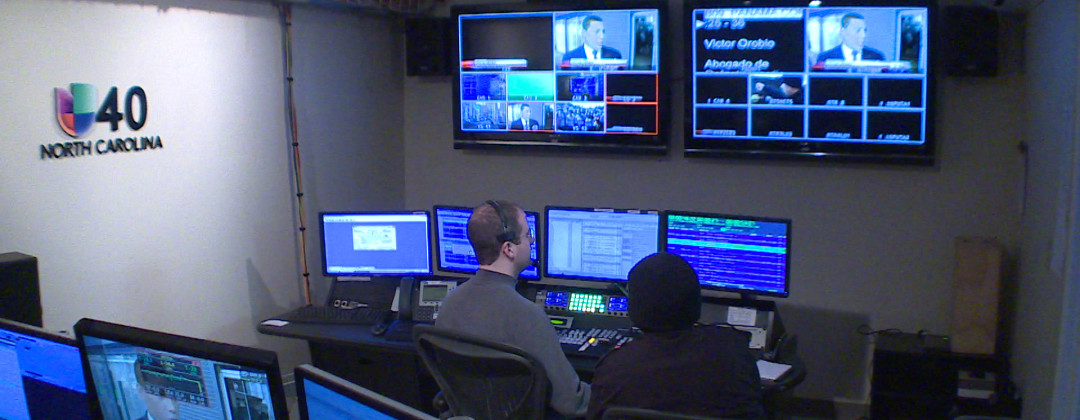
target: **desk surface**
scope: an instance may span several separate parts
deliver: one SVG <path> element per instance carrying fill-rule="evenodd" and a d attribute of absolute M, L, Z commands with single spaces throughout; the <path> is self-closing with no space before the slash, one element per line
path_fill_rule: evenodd
<path fill-rule="evenodd" d="M 383 337 L 372 334 L 370 325 L 298 323 L 288 323 L 282 326 L 273 326 L 262 323 L 256 328 L 260 333 L 291 338 L 302 339 L 314 343 L 325 343 L 356 347 L 368 350 L 376 349 L 397 353 L 416 354 L 416 350 L 411 340 L 411 328 L 416 323 L 409 321 L 396 321 Z M 762 380 L 763 388 L 767 391 L 783 391 L 792 388 L 802 382 L 806 375 L 805 365 L 794 352 L 784 355 L 776 362 L 792 365 L 791 369 L 776 381 Z M 599 359 L 594 357 L 578 356 L 567 353 L 567 358 L 575 370 L 584 377 L 591 378 Z"/>

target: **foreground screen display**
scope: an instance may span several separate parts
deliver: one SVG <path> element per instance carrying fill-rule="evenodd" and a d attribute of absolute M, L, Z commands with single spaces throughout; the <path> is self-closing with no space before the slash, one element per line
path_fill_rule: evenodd
<path fill-rule="evenodd" d="M 933 83 L 929 66 L 933 9 L 924 1 L 901 0 L 889 2 L 827 2 L 817 7 L 783 5 L 763 7 L 759 1 L 745 7 L 730 7 L 731 3 L 692 1 L 685 5 L 690 30 L 688 34 L 686 155 L 695 156 L 772 157 L 873 161 L 920 164 L 933 164 Z"/>
<path fill-rule="evenodd" d="M 490 6 L 466 6 L 453 8 L 457 31 L 457 80 L 454 91 L 455 121 L 455 148 L 526 146 L 556 149 L 657 153 L 666 153 L 662 116 L 666 101 L 666 90 L 661 80 L 661 11 L 655 2 L 619 2 L 617 8 L 585 8 L 550 10 L 561 6 L 534 3 Z"/>
<path fill-rule="evenodd" d="M 276 354 L 270 351 L 202 340 L 84 318 L 75 325 L 89 398 L 103 420 L 149 419 L 160 420 L 231 420 L 242 419 L 283 420 L 289 418 Z"/>

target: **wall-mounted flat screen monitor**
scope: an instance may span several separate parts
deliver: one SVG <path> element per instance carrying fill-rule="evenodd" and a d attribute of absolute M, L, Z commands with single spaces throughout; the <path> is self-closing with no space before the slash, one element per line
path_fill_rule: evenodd
<path fill-rule="evenodd" d="M 416 275 L 431 274 L 430 213 L 422 210 L 414 211 L 329 213 L 320 213 L 323 251 L 324 274 L 328 276 Z"/>
<path fill-rule="evenodd" d="M 604 2 L 531 2 L 510 4 L 457 6 L 451 9 L 455 28 L 454 143 L 455 148 L 499 148 L 504 147 L 627 153 L 664 154 L 667 149 L 666 128 L 668 100 L 664 32 L 666 5 L 654 0 Z"/>
<path fill-rule="evenodd" d="M 545 224 L 544 256 L 545 276 L 555 278 L 598 281 L 623 282 L 627 280 L 629 271 L 639 260 L 660 250 L 661 218 L 659 211 L 593 208 L 555 207 L 550 206 L 545 209 Z"/>
<path fill-rule="evenodd" d="M 272 419 L 289 419 L 277 355 L 271 351 L 192 338 L 83 318 L 75 325 L 91 406 L 99 409 L 100 418 L 107 420 L 143 419 L 168 420 L 197 420 Z"/>
<path fill-rule="evenodd" d="M 83 420 L 90 419 L 90 411 L 78 346 L 74 338 L 10 320 L 0 319 L 0 419 L 23 420 L 39 420 L 62 419 Z"/>
<path fill-rule="evenodd" d="M 705 0 L 687 0 L 684 13 L 687 34 L 685 155 L 694 156 L 850 161 L 929 165 L 934 161 L 934 50 L 936 7 L 933 0 L 826 0 L 813 2 L 784 0 L 757 0 L 742 2 Z"/>
<path fill-rule="evenodd" d="M 681 256 L 689 262 L 697 274 L 702 287 L 706 289 L 737 293 L 744 295 L 763 295 L 786 298 L 789 294 L 789 271 L 791 220 L 786 219 L 725 215 L 706 213 L 666 211 L 664 225 L 665 251 Z"/>
<path fill-rule="evenodd" d="M 472 208 L 456 206 L 435 205 L 434 209 L 438 268 L 443 271 L 463 273 L 475 273 L 478 268 L 479 264 L 468 237 L 467 225 L 472 213 Z M 533 237 L 537 239 L 537 225 L 538 213 L 526 211 L 526 219 Z M 527 267 L 520 275 L 522 279 L 539 280 L 539 268 L 535 266 Z M 531 244 L 531 257 L 534 261 L 538 261 L 538 239 Z"/>
<path fill-rule="evenodd" d="M 300 420 L 436 420 L 437 418 L 419 411 L 402 403 L 350 382 L 310 365 L 305 364 L 297 367 L 295 373 Z"/>

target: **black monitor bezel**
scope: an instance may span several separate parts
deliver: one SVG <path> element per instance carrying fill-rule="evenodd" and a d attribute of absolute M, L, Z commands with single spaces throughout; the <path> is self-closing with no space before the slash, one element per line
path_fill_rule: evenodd
<path fill-rule="evenodd" d="M 396 277 L 429 275 L 433 274 L 432 249 L 433 216 L 428 210 L 391 210 L 389 211 L 334 211 L 320 212 L 318 220 L 320 232 L 320 247 L 322 262 L 322 272 L 325 277 L 359 277 L 392 276 Z M 414 272 L 406 273 L 385 271 L 362 273 L 331 273 L 327 268 L 326 237 L 324 217 L 329 216 L 374 215 L 414 215 L 423 213 L 427 218 L 427 250 L 428 256 L 427 260 L 428 266 L 427 272 Z"/>
<path fill-rule="evenodd" d="M 545 206 L 544 215 L 544 229 L 543 238 L 545 246 L 543 250 L 545 257 L 550 257 L 547 247 L 550 246 L 549 235 L 549 228 L 550 224 L 548 218 L 551 210 L 556 210 L 579 211 L 601 213 L 636 213 L 655 214 L 658 218 L 657 245 L 657 251 L 662 250 L 664 245 L 663 228 L 664 219 L 663 216 L 663 211 L 650 209 L 607 208 L 603 207 L 590 207 L 556 206 Z M 542 272 L 544 277 L 555 279 L 574 280 L 608 284 L 612 284 L 621 285 L 626 283 L 627 279 L 614 279 L 598 277 L 579 276 L 560 274 L 553 275 L 549 271 L 549 258 L 544 258 L 542 264 Z"/>
<path fill-rule="evenodd" d="M 699 283 L 704 290 L 734 293 L 744 296 L 766 296 L 780 298 L 786 298 L 790 296 L 791 284 L 791 263 L 792 255 L 790 246 L 792 233 L 792 220 L 785 218 L 755 216 L 676 210 L 668 210 L 663 213 L 661 224 L 662 238 L 662 250 L 668 253 L 668 217 L 671 215 L 699 217 L 733 219 L 785 224 L 787 234 L 786 239 L 788 243 L 785 261 L 784 289 L 783 293 L 761 290 L 731 288 Z"/>
<path fill-rule="evenodd" d="M 0 329 L 6 329 L 21 334 L 70 346 L 77 349 L 78 345 L 74 337 L 60 333 L 50 331 L 31 325 L 11 320 L 4 318 L 0 318 Z"/>
<path fill-rule="evenodd" d="M 450 35 L 452 47 L 451 58 L 453 93 L 453 149 L 487 149 L 606 153 L 644 155 L 666 155 L 670 145 L 670 117 L 671 97 L 668 78 L 670 74 L 671 60 L 664 57 L 664 51 L 670 48 L 667 12 L 667 4 L 659 0 L 622 0 L 607 2 L 591 0 L 576 2 L 536 2 L 466 5 L 455 5 L 450 8 L 452 30 Z M 627 10 L 633 9 L 654 9 L 658 11 L 660 60 L 657 67 L 657 131 L 655 135 L 556 133 L 508 132 L 504 133 L 470 132 L 461 129 L 461 80 L 459 16 L 463 14 L 494 14 L 501 13 Z M 595 141 L 604 138 L 603 142 Z"/>
<path fill-rule="evenodd" d="M 296 388 L 298 410 L 301 420 L 319 420 L 311 419 L 307 409 L 306 399 L 305 380 L 309 380 L 345 397 L 400 420 L 436 420 L 437 418 L 426 414 L 409 406 L 369 389 L 350 382 L 333 374 L 308 364 L 303 364 L 296 367 L 294 373 Z"/>
<path fill-rule="evenodd" d="M 433 253 L 437 269 L 444 272 L 466 274 L 475 274 L 475 271 L 471 271 L 444 267 L 441 254 L 442 250 L 441 237 L 439 230 L 440 223 L 439 209 L 454 210 L 463 210 L 471 212 L 473 208 L 465 206 L 445 205 L 435 204 L 432 208 L 432 227 L 433 237 L 432 241 Z M 531 215 L 535 218 L 537 235 L 539 235 L 541 218 L 539 212 L 523 210 L 527 216 Z M 534 237 L 534 242 L 537 252 L 537 260 L 542 261 L 542 246 L 538 237 Z M 535 277 L 518 276 L 528 281 L 539 281 L 542 277 L 540 267 L 537 267 L 537 276 Z"/>
<path fill-rule="evenodd" d="M 75 323 L 75 334 L 80 356 L 93 418 L 102 419 L 104 415 L 101 409 L 85 342 L 85 337 L 92 337 L 135 346 L 250 368 L 266 372 L 275 419 L 287 420 L 289 415 L 279 362 L 275 352 L 257 348 L 224 343 L 177 335 L 88 318 L 84 318 Z"/>
<path fill-rule="evenodd" d="M 696 9 L 707 8 L 726 8 L 809 7 L 805 0 L 751 0 L 740 2 L 725 0 L 686 0 L 683 5 L 681 20 L 684 26 L 684 80 L 684 156 L 698 158 L 727 158 L 757 160 L 780 160 L 814 162 L 859 163 L 916 166 L 932 166 L 936 163 L 937 137 L 935 130 L 935 121 L 938 117 L 936 106 L 936 83 L 940 67 L 937 63 L 937 52 L 940 48 L 936 0 L 825 0 L 813 7 L 851 7 L 855 8 L 896 7 L 925 7 L 927 11 L 927 58 L 924 144 L 920 145 L 880 145 L 817 141 L 752 140 L 732 138 L 713 138 L 701 140 L 694 140 L 694 58 L 691 52 L 694 28 L 692 11 Z M 719 146 L 705 147 L 700 144 L 706 142 Z"/>

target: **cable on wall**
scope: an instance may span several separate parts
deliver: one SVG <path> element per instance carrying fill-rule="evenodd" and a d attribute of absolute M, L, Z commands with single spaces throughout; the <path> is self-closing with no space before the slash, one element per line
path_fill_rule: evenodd
<path fill-rule="evenodd" d="M 284 74 L 286 85 L 286 103 L 287 107 L 290 139 L 293 153 L 294 177 L 296 191 L 300 240 L 300 261 L 302 268 L 302 280 L 305 305 L 311 305 L 310 278 L 307 255 L 306 224 L 306 212 L 304 204 L 304 199 L 296 112 L 296 108 L 293 91 L 293 81 L 291 39 L 292 16 L 290 4 L 279 4 L 279 11 L 282 19 L 283 35 Z"/>

